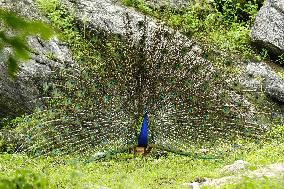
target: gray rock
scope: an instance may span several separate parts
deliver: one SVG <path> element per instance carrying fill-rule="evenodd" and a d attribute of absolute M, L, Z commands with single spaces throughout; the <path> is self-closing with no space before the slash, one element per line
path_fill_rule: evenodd
<path fill-rule="evenodd" d="M 280 102 L 284 103 L 284 80 L 276 78 L 270 78 L 265 81 L 264 89 L 265 87 L 265 92 L 271 97 L 272 97 Z"/>
<path fill-rule="evenodd" d="M 237 173 L 241 171 L 246 169 L 246 168 L 251 164 L 247 162 L 242 160 L 238 160 L 236 161 L 232 164 L 224 166 L 222 170 L 220 171 L 223 173 Z"/>
<path fill-rule="evenodd" d="M 264 6 L 261 8 L 256 17 L 255 22 L 252 28 L 251 29 L 251 36 L 252 42 L 253 42 L 260 48 L 264 47 L 269 49 L 270 50 L 272 54 L 277 55 L 284 53 L 284 0 L 267 0 Z"/>
<path fill-rule="evenodd" d="M 20 15 L 29 19 L 35 19 L 47 21 L 47 19 L 42 15 L 41 15 L 34 4 L 33 0 L 0 0 L 0 8 L 9 10 L 14 12 Z"/>
<path fill-rule="evenodd" d="M 0 117 L 9 116 L 14 116 L 31 112 L 36 105 L 41 103 L 37 100 L 41 95 L 41 88 L 43 83 L 48 80 L 48 76 L 50 75 L 51 67 L 62 65 L 63 62 L 72 62 L 72 59 L 68 49 L 65 45 L 61 43 L 55 38 L 47 42 L 43 41 L 37 37 L 29 37 L 27 40 L 32 51 L 30 60 L 26 62 L 22 62 L 20 65 L 19 71 L 15 79 L 11 79 L 7 74 L 7 69 L 5 63 L 10 52 L 8 48 L 3 51 L 0 57 Z M 46 20 L 37 10 L 31 0 L 17 1 L 19 0 L 6 0 L 4 1 L 0 1 L 0 7 L 6 9 L 13 11 L 30 19 L 38 18 L 36 19 Z M 52 54 L 53 60 L 48 59 Z"/>
<path fill-rule="evenodd" d="M 263 90 L 263 81 L 270 78 L 276 78 L 276 76 L 273 72 L 268 66 L 267 64 L 260 62 L 249 62 L 246 66 L 244 71 L 243 76 L 241 83 L 248 88 L 253 89 L 251 90 L 259 91 Z"/>
<path fill-rule="evenodd" d="M 31 59 L 29 61 L 20 63 L 19 71 L 15 79 L 10 78 L 7 74 L 7 70 L 5 64 L 7 55 L 9 53 L 7 49 L 1 57 L 0 62 L 0 117 L 5 116 L 14 116 L 22 114 L 31 112 L 35 106 L 41 103 L 37 100 L 42 96 L 40 91 L 44 82 L 48 80 L 48 76 L 50 75 L 52 67 L 60 66 L 64 62 L 72 62 L 71 55 L 67 53 L 68 51 L 67 47 L 63 46 L 59 43 L 57 39 L 54 39 L 48 42 L 44 42 L 39 39 L 35 37 L 30 37 L 28 41 L 31 48 L 33 48 L 36 53 L 31 55 Z M 49 54 L 53 54 L 55 61 L 48 58 Z"/>
<path fill-rule="evenodd" d="M 106 157 L 107 153 L 105 152 L 99 152 L 95 153 L 91 158 L 91 161 L 93 161 L 101 159 Z"/>
<path fill-rule="evenodd" d="M 190 183 L 186 186 L 189 186 L 190 189 L 200 189 L 200 184 L 197 182 L 194 182 Z"/>
<path fill-rule="evenodd" d="M 253 178 L 256 177 L 277 177 L 282 176 L 283 178 L 284 174 L 284 164 L 278 163 L 274 163 L 276 164 L 272 164 L 261 168 L 251 172 L 249 175 L 249 177 Z"/>
<path fill-rule="evenodd" d="M 172 8 L 177 9 L 185 7 L 189 5 L 190 1 L 191 0 L 146 0 L 145 2 L 151 6 L 155 8 L 162 8 L 168 6 Z"/>
<path fill-rule="evenodd" d="M 249 88 L 255 91 L 261 91 L 265 92 L 265 94 L 272 98 L 277 100 L 280 102 L 284 102 L 284 80 L 278 77 L 277 76 L 273 71 L 267 64 L 260 62 L 249 62 L 246 67 L 243 74 L 241 81 L 242 84 L 248 88 Z"/>
<path fill-rule="evenodd" d="M 190 183 L 185 183 L 181 185 L 186 186 L 193 189 L 198 189 L 204 186 L 208 186 L 216 188 L 221 188 L 221 186 L 228 184 L 235 184 L 239 183 L 243 180 L 244 176 L 247 177 L 254 179 L 266 177 L 271 178 L 275 178 L 282 179 L 284 174 L 284 166 L 283 164 L 275 163 L 277 164 L 272 164 L 258 169 L 253 171 L 248 171 L 240 173 L 239 172 L 235 172 L 235 174 L 231 176 L 227 176 L 215 179 L 212 179 L 206 178 L 206 181 L 201 183 L 194 182 Z"/>
<path fill-rule="evenodd" d="M 140 13 L 131 8 L 126 7 L 118 3 L 111 0 L 85 0 L 77 1 L 75 4 L 73 0 L 64 0 L 66 7 L 75 11 L 78 22 L 87 29 L 91 33 L 95 34 L 103 31 L 107 31 L 110 33 L 125 37 L 129 31 L 128 32 L 125 26 L 128 22 L 131 28 L 130 31 L 134 34 L 128 37 L 132 37 L 134 41 L 138 41 L 141 37 L 143 33 L 142 28 L 146 18 L 147 26 L 147 38 L 146 42 L 151 45 L 153 35 L 155 31 L 161 29 L 161 25 L 158 24 L 155 20 Z M 185 36 L 177 32 L 175 36 L 175 40 L 172 42 L 174 46 L 178 44 L 182 44 L 192 49 L 192 57 L 198 53 L 202 50 L 192 41 Z M 171 28 L 162 27 L 169 32 L 174 32 Z M 194 46 L 194 49 L 191 48 Z"/>

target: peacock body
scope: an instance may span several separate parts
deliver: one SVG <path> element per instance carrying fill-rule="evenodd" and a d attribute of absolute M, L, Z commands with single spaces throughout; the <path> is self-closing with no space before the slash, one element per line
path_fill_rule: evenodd
<path fill-rule="evenodd" d="M 148 143 L 148 113 L 145 113 L 144 115 L 142 124 L 140 133 L 138 139 L 138 147 L 147 147 Z"/>

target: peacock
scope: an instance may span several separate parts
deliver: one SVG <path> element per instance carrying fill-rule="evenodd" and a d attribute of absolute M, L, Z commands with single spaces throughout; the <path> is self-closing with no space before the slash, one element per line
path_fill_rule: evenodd
<path fill-rule="evenodd" d="M 246 116 L 251 109 L 245 105 L 240 95 L 231 92 L 234 88 L 228 84 L 228 79 L 206 59 L 196 54 L 193 47 L 195 45 L 188 40 L 161 28 L 150 33 L 142 28 L 140 41 L 130 41 L 133 37 L 122 38 L 118 36 L 112 36 L 105 34 L 97 39 L 96 43 L 91 45 L 97 50 L 83 60 L 81 64 L 67 66 L 53 72 L 57 73 L 46 87 L 47 99 L 52 99 L 46 103 L 42 113 L 31 115 L 37 117 L 43 116 L 40 123 L 29 122 L 21 128 L 24 134 L 18 137 L 21 145 L 17 150 L 32 153 L 44 154 L 57 153 L 91 153 L 104 150 L 104 154 L 114 154 L 126 152 L 137 147 L 142 148 L 145 155 L 145 149 L 159 149 L 182 155 L 206 158 L 189 150 L 192 145 L 204 143 L 208 141 L 216 141 L 216 138 L 242 136 L 247 137 L 260 132 L 261 127 L 251 119 L 254 115 Z M 137 137 L 137 128 L 132 126 L 140 122 L 141 116 L 143 117 L 139 135 Z M 86 59 L 89 57 L 96 57 L 93 59 Z M 146 106 L 148 111 L 143 111 Z M 37 124 L 29 126 L 27 124 Z"/>
<path fill-rule="evenodd" d="M 140 133 L 138 139 L 138 147 L 147 147 L 148 143 L 148 113 L 146 112 L 143 117 L 143 120 Z"/>

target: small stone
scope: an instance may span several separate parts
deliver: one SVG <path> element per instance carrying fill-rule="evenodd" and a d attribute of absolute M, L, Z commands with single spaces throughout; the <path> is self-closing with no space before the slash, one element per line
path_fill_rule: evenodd
<path fill-rule="evenodd" d="M 104 152 L 98 152 L 96 153 L 91 157 L 96 160 L 99 159 L 100 159 L 106 156 L 106 153 Z"/>
<path fill-rule="evenodd" d="M 189 188 L 194 189 L 200 189 L 200 184 L 198 182 L 194 182 L 189 184 Z"/>
<path fill-rule="evenodd" d="M 237 173 L 241 171 L 242 170 L 244 170 L 251 164 L 247 162 L 242 160 L 238 160 L 236 161 L 232 164 L 231 165 L 227 165 L 224 167 L 223 168 L 221 171 L 223 173 Z"/>

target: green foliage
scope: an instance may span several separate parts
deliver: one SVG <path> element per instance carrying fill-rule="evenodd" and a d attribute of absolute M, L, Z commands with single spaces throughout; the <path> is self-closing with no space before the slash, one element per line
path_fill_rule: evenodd
<path fill-rule="evenodd" d="M 3 189 L 47 189 L 48 187 L 47 180 L 42 177 L 41 177 L 37 174 L 35 174 L 27 170 L 23 170 L 19 171 L 16 171 L 15 174 L 14 178 L 2 179 L 0 177 L 0 188 Z"/>
<path fill-rule="evenodd" d="M 284 64 L 284 54 L 282 54 L 278 56 L 276 60 L 276 62 L 282 65 Z"/>
<path fill-rule="evenodd" d="M 233 144 L 229 143 L 219 143 L 212 146 L 215 151 L 224 153 L 222 159 L 212 160 L 202 160 L 168 153 L 166 157 L 157 158 L 154 156 L 148 156 L 144 157 L 121 153 L 110 157 L 108 159 L 94 160 L 93 156 L 88 157 L 84 156 L 55 156 L 32 158 L 24 155 L 16 154 L 0 154 L 0 180 L 10 180 L 9 184 L 17 178 L 24 178 L 22 182 L 30 184 L 34 186 L 40 186 L 35 183 L 41 183 L 42 188 L 48 187 L 49 188 L 95 188 L 99 186 L 103 186 L 113 188 L 182 188 L 182 184 L 192 182 L 198 178 L 219 178 L 225 176 L 220 170 L 226 165 L 230 164 L 237 160 L 241 159 L 250 163 L 252 168 L 257 169 L 272 163 L 281 163 L 284 161 L 283 150 L 284 145 L 275 141 L 267 143 L 257 143 L 250 141 L 237 141 Z M 240 182 L 224 187 L 227 188 L 250 188 L 249 186 L 256 188 L 260 188 L 265 185 L 269 188 L 280 188 L 283 186 L 282 177 L 278 178 L 262 179 L 245 179 Z M 205 148 L 202 153 L 207 153 Z M 36 179 L 33 175 L 37 175 Z"/>
<path fill-rule="evenodd" d="M 260 0 L 254 0 L 250 1 L 238 0 L 217 0 L 209 2 L 199 0 L 190 2 L 189 6 L 185 8 L 177 10 L 167 7 L 159 10 L 152 8 L 143 0 L 121 0 L 126 5 L 135 7 L 139 10 L 144 13 L 162 20 L 170 26 L 175 28 L 199 41 L 205 45 L 212 46 L 213 49 L 221 50 L 227 53 L 236 53 L 248 57 L 256 56 L 254 49 L 250 44 L 249 31 L 258 10 L 264 1 Z M 262 59 L 265 57 L 259 57 Z"/>
<path fill-rule="evenodd" d="M 26 38 L 31 35 L 37 35 L 42 38 L 46 40 L 53 35 L 53 31 L 50 27 L 43 23 L 38 21 L 29 21 L 19 16 L 14 13 L 6 11 L 7 10 L 0 9 L 0 23 L 2 28 L 0 31 L 0 51 L 3 51 L 7 47 L 11 48 L 12 50 L 7 60 L 8 70 L 9 75 L 14 77 L 17 71 L 18 67 L 18 62 L 20 61 L 29 60 L 29 50 L 28 45 L 26 41 Z"/>
<path fill-rule="evenodd" d="M 250 1 L 244 0 L 214 0 L 216 8 L 219 12 L 221 12 L 224 17 L 224 20 L 230 24 L 232 22 L 242 22 L 251 23 L 251 21 L 253 21 L 256 14 L 258 10 L 261 6 L 263 4 L 264 0 L 248 0 Z"/>

